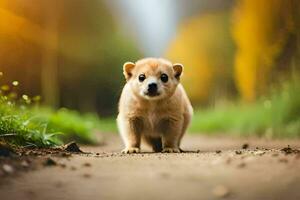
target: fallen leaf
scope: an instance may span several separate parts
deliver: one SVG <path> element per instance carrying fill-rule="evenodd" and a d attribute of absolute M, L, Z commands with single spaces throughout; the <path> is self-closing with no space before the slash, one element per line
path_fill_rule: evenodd
<path fill-rule="evenodd" d="M 71 142 L 67 144 L 66 144 L 64 148 L 65 151 L 71 152 L 82 153 L 81 149 L 79 147 L 76 142 Z"/>

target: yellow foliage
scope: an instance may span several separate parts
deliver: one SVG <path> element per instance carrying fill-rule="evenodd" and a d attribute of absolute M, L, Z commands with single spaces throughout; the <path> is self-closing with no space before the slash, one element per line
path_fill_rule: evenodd
<path fill-rule="evenodd" d="M 208 98 L 213 94 L 216 85 L 216 81 L 225 77 L 230 80 L 230 76 L 228 72 L 231 68 L 232 64 L 232 43 L 230 35 L 228 20 L 228 15 L 225 13 L 212 13 L 198 16 L 197 16 L 180 25 L 178 33 L 169 47 L 165 56 L 174 62 L 181 62 L 184 66 L 184 70 L 183 83 L 186 87 L 188 94 L 194 103 L 200 103 L 207 102 Z"/>
<path fill-rule="evenodd" d="M 235 58 L 235 76 L 236 84 L 243 98 L 248 101 L 252 101 L 256 99 L 256 97 L 264 91 L 268 83 L 269 75 L 271 71 L 274 67 L 276 58 L 279 56 L 286 42 L 289 33 L 293 31 L 294 27 L 292 12 L 292 0 L 262 0 L 258 1 L 250 0 L 239 0 L 234 11 L 232 33 L 237 46 L 237 50 Z"/>
<path fill-rule="evenodd" d="M 38 45 L 44 46 L 47 48 L 52 49 L 56 49 L 56 46 L 55 46 L 53 41 L 55 41 L 55 34 L 53 33 L 43 29 L 40 25 L 36 24 L 29 19 L 25 17 L 14 12 L 5 2 L 9 1 L 7 0 L 3 1 L 0 1 L 0 39 L 8 37 L 22 38 L 22 39 L 30 41 Z M 47 40 L 44 39 L 47 38 Z"/>

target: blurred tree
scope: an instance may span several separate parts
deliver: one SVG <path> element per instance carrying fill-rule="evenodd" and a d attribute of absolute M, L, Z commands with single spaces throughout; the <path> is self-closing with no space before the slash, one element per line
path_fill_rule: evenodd
<path fill-rule="evenodd" d="M 232 68 L 233 52 L 234 48 L 229 29 L 230 18 L 228 13 L 220 12 L 213 12 L 194 17 L 181 24 L 177 35 L 169 47 L 166 56 L 171 60 L 175 62 L 180 62 L 185 66 L 184 70 L 183 83 L 185 85 L 190 97 L 194 103 L 200 103 L 215 102 L 215 99 L 220 97 L 224 98 L 229 97 L 235 92 L 232 76 Z"/>
<path fill-rule="evenodd" d="M 102 114 L 111 114 L 115 110 L 122 80 L 122 65 L 125 61 L 137 59 L 140 55 L 134 44 L 118 27 L 103 1 L 93 0 L 88 1 L 76 0 L 56 0 L 50 1 L 28 0 L 0 0 L 0 70 L 5 72 L 7 81 L 19 80 L 21 89 L 28 94 L 42 94 L 45 104 L 69 107 L 86 111 L 98 111 Z"/>
<path fill-rule="evenodd" d="M 93 0 L 88 2 L 80 0 L 64 1 L 62 14 L 60 21 L 60 36 L 59 49 L 62 54 L 59 60 L 59 65 L 64 66 L 60 68 L 62 89 L 65 91 L 62 95 L 62 105 L 74 107 L 86 111 L 97 111 L 105 115 L 114 113 L 117 106 L 118 96 L 120 92 L 120 88 L 124 79 L 122 75 L 122 67 L 123 63 L 129 60 L 137 59 L 140 55 L 133 42 L 120 31 L 108 9 L 104 6 L 102 1 Z"/>
<path fill-rule="evenodd" d="M 53 107 L 58 107 L 59 103 L 59 91 L 58 68 L 58 52 L 57 54 L 58 46 L 58 28 L 60 8 L 57 1 L 45 1 L 43 5 L 44 15 L 44 21 L 45 27 L 44 29 L 45 35 L 42 36 L 44 40 L 43 51 L 41 58 L 41 87 L 42 95 L 44 99 L 44 103 Z M 46 45 L 50 41 L 52 48 L 50 48 Z"/>
<path fill-rule="evenodd" d="M 237 50 L 235 58 L 235 81 L 243 99 L 248 101 L 252 101 L 265 92 L 270 79 L 270 74 L 278 62 L 279 57 L 292 48 L 288 45 L 288 42 L 295 43 L 295 37 L 296 23 L 295 12 L 299 12 L 299 7 L 296 1 L 292 0 L 263 0 L 259 1 L 247 0 L 238 1 L 234 10 L 232 31 L 235 42 L 237 46 Z M 284 62 L 285 68 L 287 68 L 287 63 Z"/>

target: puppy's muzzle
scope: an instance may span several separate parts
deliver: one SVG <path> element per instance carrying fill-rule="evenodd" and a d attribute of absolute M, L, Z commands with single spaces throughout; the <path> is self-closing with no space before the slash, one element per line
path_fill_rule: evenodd
<path fill-rule="evenodd" d="M 146 95 L 151 96 L 158 96 L 159 95 L 158 91 L 158 87 L 156 83 L 151 83 L 148 85 L 148 89 Z"/>

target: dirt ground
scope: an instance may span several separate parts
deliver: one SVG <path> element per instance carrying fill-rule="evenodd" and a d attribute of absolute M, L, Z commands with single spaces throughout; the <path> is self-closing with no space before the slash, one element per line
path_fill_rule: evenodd
<path fill-rule="evenodd" d="M 0 185 L 0 199 L 7 200 L 14 199 L 27 200 L 42 199 L 46 200 L 61 199 L 70 199 L 74 200 L 85 199 L 150 199 L 168 199 L 172 200 L 183 199 L 266 199 L 300 199 L 300 153 L 295 149 L 300 149 L 300 140 L 290 140 L 242 139 L 223 137 L 207 137 L 195 135 L 188 135 L 184 138 L 182 148 L 191 152 L 173 154 L 149 153 L 149 152 L 131 155 L 124 155 L 119 153 L 123 146 L 117 134 L 107 134 L 106 139 L 106 144 L 98 147 L 82 146 L 82 150 L 92 154 L 81 154 L 69 156 L 62 156 L 52 155 L 51 159 L 54 163 L 48 161 L 49 155 L 44 156 L 38 155 L 36 159 L 43 160 L 44 164 L 32 170 L 18 173 L 18 175 L 4 176 Z M 289 145 L 292 147 L 281 150 Z"/>

